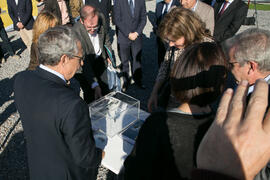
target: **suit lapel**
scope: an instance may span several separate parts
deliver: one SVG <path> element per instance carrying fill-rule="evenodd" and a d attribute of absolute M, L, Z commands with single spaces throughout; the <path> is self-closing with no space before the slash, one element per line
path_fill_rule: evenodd
<path fill-rule="evenodd" d="M 198 3 L 196 8 L 195 11 L 197 15 L 202 14 L 200 13 L 201 11 L 201 4 L 200 0 L 198 0 Z"/>
<path fill-rule="evenodd" d="M 138 2 L 139 4 L 138 0 L 134 0 L 134 6 L 135 4 L 134 11 L 134 17 L 136 17 L 137 11 L 138 11 L 140 10 L 136 8 L 140 7 L 138 6 Z"/>
<path fill-rule="evenodd" d="M 81 32 L 83 33 L 82 36 L 83 40 L 84 38 L 86 48 L 85 51 L 86 55 L 90 53 L 88 52 L 93 52 L 94 50 L 94 48 L 91 41 L 87 31 L 83 25 L 83 24 L 80 23 Z"/>
<path fill-rule="evenodd" d="M 236 6 L 237 2 L 237 0 L 234 0 L 225 10 L 223 14 L 216 20 L 219 21 L 225 17 L 230 14 L 230 12 L 234 10 Z M 221 5 L 223 4 L 222 2 Z"/>
<path fill-rule="evenodd" d="M 99 32 L 98 30 L 98 35 L 99 43 L 101 51 L 103 50 L 103 43 L 104 39 L 103 36 L 104 38 L 104 33 L 103 28 L 100 27 Z"/>
<path fill-rule="evenodd" d="M 222 14 L 220 18 L 221 18 L 228 15 L 229 13 L 235 9 L 237 2 L 237 0 L 234 0 L 227 8 L 227 10 L 226 8 L 223 14 Z"/>
<path fill-rule="evenodd" d="M 214 6 L 215 10 L 214 14 L 215 12 L 215 20 L 217 20 L 218 14 L 221 7 L 223 3 L 224 2 L 218 3 L 216 2 L 215 6 L 214 4 L 215 8 Z"/>
<path fill-rule="evenodd" d="M 171 7 L 174 6 L 178 6 L 178 1 L 177 0 L 173 0 Z"/>
<path fill-rule="evenodd" d="M 127 9 L 128 7 L 128 12 L 131 18 L 133 17 L 131 11 L 129 4 L 129 0 L 124 0 L 126 4 Z M 134 10 L 134 15 L 135 13 L 135 8 Z M 136 4 L 135 7 L 136 9 Z"/>

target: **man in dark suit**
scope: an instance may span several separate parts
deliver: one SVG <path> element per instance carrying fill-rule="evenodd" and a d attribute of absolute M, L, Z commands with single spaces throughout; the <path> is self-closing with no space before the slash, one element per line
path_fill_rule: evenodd
<path fill-rule="evenodd" d="M 32 41 L 32 29 L 34 21 L 32 14 L 32 1 L 30 0 L 7 0 L 8 12 L 13 22 L 14 28 L 15 30 L 19 31 L 21 37 L 23 41 L 27 47 L 29 51 L 30 52 Z"/>
<path fill-rule="evenodd" d="M 129 76 L 129 60 L 131 63 L 132 71 L 133 78 L 136 84 L 141 88 L 145 88 L 142 82 L 141 58 L 142 52 L 142 33 L 144 28 L 146 24 L 146 11 L 145 0 L 116 0 L 114 6 L 114 21 L 118 30 L 118 36 L 117 38 L 119 46 L 120 52 L 120 57 L 122 65 L 122 71 L 124 75 L 125 79 L 125 87 L 129 84 L 131 78 Z"/>
<path fill-rule="evenodd" d="M 110 26 L 110 18 L 109 14 L 111 13 L 112 9 L 112 4 L 111 0 L 85 0 L 85 4 L 87 5 L 91 5 L 97 8 L 102 12 L 105 17 L 107 27 L 109 28 Z"/>
<path fill-rule="evenodd" d="M 108 60 L 106 52 L 104 45 L 111 51 L 111 44 L 109 36 L 107 32 L 105 19 L 103 14 L 95 8 L 86 4 L 81 10 L 80 14 L 81 20 L 75 24 L 73 28 L 76 33 L 81 41 L 84 51 L 86 56 L 84 61 L 84 65 L 82 68 L 82 73 L 77 73 L 75 77 L 79 82 L 84 92 L 84 100 L 89 103 L 105 94 L 109 93 L 107 76 L 106 72 Z"/>
<path fill-rule="evenodd" d="M 215 41 L 220 42 L 221 42 L 233 36 L 234 36 L 241 26 L 244 20 L 247 15 L 248 7 L 242 0 L 226 0 L 224 1 L 218 1 L 214 4 L 215 20 L 214 37 Z"/>
<path fill-rule="evenodd" d="M 13 49 L 11 45 L 7 34 L 4 27 L 4 24 L 1 17 L 0 18 L 0 36 L 3 42 L 3 47 L 5 48 L 9 55 L 15 59 L 19 59 L 21 57 L 17 55 L 16 55 L 14 50 Z M 5 61 L 4 56 L 4 54 L 0 46 L 0 64 L 3 61 Z M 1 13 L 1 6 L 0 8 L 0 15 Z"/>
<path fill-rule="evenodd" d="M 1 17 L 0 18 L 0 36 L 3 42 L 3 45 L 4 47 L 7 51 L 10 56 L 15 59 L 19 59 L 21 57 L 17 55 L 16 55 L 11 45 L 8 37 L 3 24 Z M 5 61 L 4 56 L 4 51 L 3 53 L 1 46 L 0 49 L 0 63 Z"/>
<path fill-rule="evenodd" d="M 83 63 L 82 59 L 83 53 L 80 42 L 70 28 L 66 26 L 59 26 L 54 28 L 50 29 L 40 36 L 38 47 L 40 54 L 39 58 L 41 65 L 34 71 L 24 71 L 16 75 L 14 85 L 15 104 L 20 114 L 27 144 L 28 162 L 30 173 L 30 179 L 37 180 L 55 180 L 66 179 L 87 180 L 93 178 L 99 164 L 103 155 L 101 150 L 96 148 L 94 139 L 92 134 L 91 121 L 87 104 L 66 84 L 73 76 L 77 70 Z"/>
<path fill-rule="evenodd" d="M 164 0 L 162 1 L 157 3 L 156 5 L 155 16 L 156 20 L 156 24 L 154 24 L 153 31 L 154 29 L 154 33 L 156 33 L 159 25 L 164 16 L 165 16 L 170 9 L 171 7 L 180 6 L 179 0 Z M 166 48 L 164 43 L 157 35 L 157 39 L 158 55 L 158 64 L 160 68 L 160 64 L 163 62 L 166 50 Z"/>

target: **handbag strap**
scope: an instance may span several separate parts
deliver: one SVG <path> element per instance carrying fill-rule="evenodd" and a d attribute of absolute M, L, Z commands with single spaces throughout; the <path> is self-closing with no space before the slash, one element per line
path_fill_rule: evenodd
<path fill-rule="evenodd" d="M 175 47 L 172 47 L 170 52 L 170 56 L 168 61 L 169 63 L 167 70 L 166 76 L 168 80 L 169 78 L 169 74 L 171 70 L 171 64 L 173 57 L 174 59 Z"/>

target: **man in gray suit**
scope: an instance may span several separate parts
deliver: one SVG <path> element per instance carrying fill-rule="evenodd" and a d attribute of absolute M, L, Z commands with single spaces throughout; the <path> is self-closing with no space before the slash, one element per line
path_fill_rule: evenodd
<path fill-rule="evenodd" d="M 214 9 L 210 6 L 205 3 L 204 3 L 199 0 L 180 0 L 181 3 L 184 8 L 189 9 L 195 12 L 201 19 L 206 25 L 206 28 L 211 31 L 211 35 L 213 35 L 215 22 L 214 15 Z"/>
<path fill-rule="evenodd" d="M 80 83 L 82 89 L 84 93 L 84 100 L 88 103 L 108 93 L 109 93 L 107 75 L 106 73 L 107 63 L 111 61 L 108 59 L 104 45 L 111 50 L 111 44 L 107 30 L 106 22 L 103 14 L 98 11 L 94 6 L 86 5 L 81 8 L 80 14 L 80 21 L 75 24 L 73 28 L 81 42 L 85 55 L 84 64 L 82 68 L 82 73 L 78 73 L 74 76 Z"/>

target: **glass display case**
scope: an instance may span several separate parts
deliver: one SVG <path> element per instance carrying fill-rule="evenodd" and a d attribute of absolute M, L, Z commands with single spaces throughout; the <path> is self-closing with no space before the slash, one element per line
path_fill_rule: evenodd
<path fill-rule="evenodd" d="M 101 139 L 102 134 L 106 135 L 104 138 L 108 137 L 112 137 L 122 132 L 139 119 L 140 107 L 140 101 L 136 99 L 121 92 L 112 92 L 98 100 L 93 102 L 89 106 L 89 111 L 92 124 L 92 128 L 94 131 L 94 136 L 100 136 Z"/>

